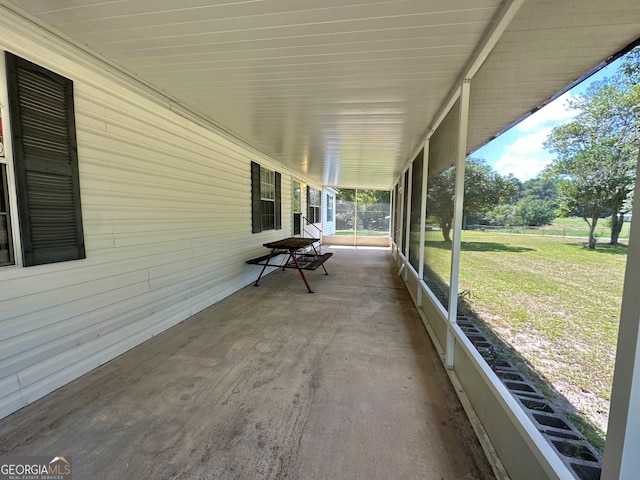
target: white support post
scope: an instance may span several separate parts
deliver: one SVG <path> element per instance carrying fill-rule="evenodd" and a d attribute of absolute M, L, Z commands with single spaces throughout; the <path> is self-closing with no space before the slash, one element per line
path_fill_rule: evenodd
<path fill-rule="evenodd" d="M 459 107 L 460 111 L 458 129 L 455 186 L 455 196 L 453 230 L 451 262 L 451 270 L 448 311 L 448 317 L 449 323 L 447 337 L 447 368 L 452 369 L 454 365 L 455 337 L 451 326 L 457 322 L 457 308 L 459 277 L 459 271 L 464 194 L 464 183 L 466 160 L 467 137 L 469 109 L 470 80 L 466 79 L 462 84 Z"/>
<path fill-rule="evenodd" d="M 395 217 L 396 194 L 397 188 L 393 187 L 390 192 L 390 221 L 389 228 L 390 226 L 389 234 L 391 238 L 391 241 L 393 241 L 395 234 L 395 223 L 397 220 Z"/>
<path fill-rule="evenodd" d="M 428 169 L 429 157 L 429 140 L 425 140 L 424 144 L 422 182 L 420 215 L 420 241 L 418 273 L 419 278 L 418 285 L 420 285 L 420 280 L 422 280 L 424 275 L 425 240 L 426 218 L 427 196 Z M 422 288 L 418 287 L 418 307 L 422 307 Z"/>
<path fill-rule="evenodd" d="M 358 242 L 358 235 L 357 231 L 358 227 L 358 190 L 357 188 L 353 191 L 355 191 L 354 202 L 354 218 L 353 222 L 354 227 L 353 246 L 357 248 Z"/>
<path fill-rule="evenodd" d="M 636 221 L 632 220 L 627 259 L 616 359 L 610 410 L 602 473 L 602 479 L 636 480 L 640 471 L 640 409 L 640 344 L 640 205 L 635 201 L 633 211 Z M 640 174 L 637 172 L 635 190 L 640 192 Z"/>

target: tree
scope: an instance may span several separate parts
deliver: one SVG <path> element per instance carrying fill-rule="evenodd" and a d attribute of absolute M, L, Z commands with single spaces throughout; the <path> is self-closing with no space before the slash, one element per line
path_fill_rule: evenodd
<path fill-rule="evenodd" d="M 355 229 L 353 225 L 356 207 L 358 212 L 357 216 L 359 225 L 355 226 L 358 230 L 362 229 L 366 230 L 387 228 L 389 217 L 390 191 L 378 190 L 368 190 L 340 189 L 336 197 L 340 206 L 340 210 L 336 215 L 337 228 L 342 229 Z M 345 212 L 345 204 L 348 205 Z"/>
<path fill-rule="evenodd" d="M 517 224 L 527 226 L 543 226 L 552 223 L 556 216 L 555 207 L 553 202 L 549 200 L 542 200 L 533 196 L 528 196 L 518 200 L 515 209 L 516 220 Z"/>
<path fill-rule="evenodd" d="M 623 205 L 633 187 L 637 150 L 638 108 L 632 103 L 629 85 L 620 75 L 613 79 L 608 78 L 590 85 L 583 95 L 568 100 L 568 108 L 580 111 L 573 121 L 553 129 L 544 146 L 558 156 L 547 170 L 547 174 L 559 179 L 560 208 L 565 214 L 578 213 L 589 226 L 588 249 L 595 249 L 596 244 L 595 231 L 598 219 L 610 210 L 621 223 Z M 621 224 L 613 220 L 612 241 L 615 245 Z"/>
<path fill-rule="evenodd" d="M 358 211 L 358 220 L 364 230 L 373 230 L 388 229 L 389 210 L 390 200 L 390 191 L 376 190 L 358 190 L 356 194 L 356 203 Z"/>
<path fill-rule="evenodd" d="M 626 55 L 620 69 L 621 73 L 621 81 L 625 93 L 623 97 L 623 109 L 631 114 L 629 130 L 631 132 L 628 141 L 637 148 L 640 143 L 640 81 L 640 47 L 637 47 Z M 616 245 L 624 222 L 624 215 L 631 212 L 634 198 L 633 183 L 632 178 L 631 190 L 622 203 L 621 209 L 617 212 L 614 211 L 611 220 L 611 244 Z"/>
<path fill-rule="evenodd" d="M 511 176 L 505 177 L 494 171 L 480 159 L 468 158 L 465 173 L 465 188 L 463 208 L 465 216 L 482 214 L 500 204 L 508 201 L 518 193 L 518 182 Z M 445 241 L 451 242 L 450 234 L 453 221 L 454 209 L 454 199 L 455 167 L 450 167 L 439 174 L 430 178 L 427 187 L 427 215 L 437 218 L 440 227 Z"/>
<path fill-rule="evenodd" d="M 437 220 L 445 241 L 451 242 L 450 233 L 453 220 L 454 212 L 455 168 L 452 166 L 439 173 L 439 174 L 428 179 L 427 186 L 427 217 L 435 217 Z"/>
<path fill-rule="evenodd" d="M 558 189 L 557 180 L 553 178 L 547 178 L 540 176 L 527 180 L 523 183 L 520 192 L 520 198 L 531 197 L 543 200 L 548 200 L 556 203 L 558 196 Z"/>
<path fill-rule="evenodd" d="M 499 226 L 510 226 L 518 223 L 516 212 L 516 206 L 512 204 L 502 204 L 495 207 L 485 214 L 485 218 L 490 225 Z"/>

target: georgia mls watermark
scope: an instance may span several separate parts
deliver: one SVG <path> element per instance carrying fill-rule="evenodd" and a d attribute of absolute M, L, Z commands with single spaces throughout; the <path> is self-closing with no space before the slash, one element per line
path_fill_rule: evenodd
<path fill-rule="evenodd" d="M 72 470 L 71 457 L 65 456 L 4 456 L 0 458 L 0 480 L 72 480 Z"/>

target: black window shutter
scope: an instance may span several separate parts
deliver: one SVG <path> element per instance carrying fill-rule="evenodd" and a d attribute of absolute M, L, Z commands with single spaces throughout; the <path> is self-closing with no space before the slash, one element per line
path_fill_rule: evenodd
<path fill-rule="evenodd" d="M 261 178 L 260 175 L 260 165 L 255 162 L 251 162 L 251 202 L 252 224 L 252 233 L 258 233 L 262 231 L 261 224 L 261 206 L 260 183 Z"/>
<path fill-rule="evenodd" d="M 85 258 L 81 208 L 73 93 L 73 81 L 7 52 L 6 58 L 11 127 L 13 138 L 14 159 L 24 266 L 30 266 Z"/>
<path fill-rule="evenodd" d="M 282 229 L 281 212 L 281 174 L 275 171 L 275 199 L 274 226 L 276 230 Z"/>

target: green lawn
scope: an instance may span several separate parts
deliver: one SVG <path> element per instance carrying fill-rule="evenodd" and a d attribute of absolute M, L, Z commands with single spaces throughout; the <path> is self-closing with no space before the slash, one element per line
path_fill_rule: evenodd
<path fill-rule="evenodd" d="M 552 224 L 541 227 L 521 227 L 517 226 L 507 227 L 489 227 L 485 226 L 481 227 L 484 231 L 496 233 L 526 234 L 535 235 L 573 237 L 588 237 L 589 228 L 587 223 L 582 218 L 576 217 L 568 217 L 566 218 L 556 218 Z M 610 228 L 607 223 L 608 219 L 599 219 L 596 228 L 596 236 L 604 243 L 608 243 L 610 236 Z M 625 222 L 618 238 L 626 240 L 629 236 L 630 222 Z"/>
<path fill-rule="evenodd" d="M 577 217 L 561 217 L 555 219 L 552 225 L 545 227 L 546 230 L 557 229 L 566 229 L 567 232 L 571 232 L 571 235 L 575 235 L 576 231 L 584 232 L 578 236 L 588 236 L 588 226 L 584 219 Z M 599 219 L 596 228 L 596 232 L 600 237 L 609 239 L 610 235 L 610 228 L 608 225 L 607 219 Z M 630 222 L 625 222 L 620 234 L 620 238 L 629 238 Z"/>
<path fill-rule="evenodd" d="M 589 417 L 595 425 L 605 428 L 612 382 L 627 247 L 600 246 L 594 251 L 585 250 L 581 239 L 494 234 L 474 231 L 463 231 L 459 291 L 470 291 L 469 305 L 492 329 L 518 352 L 536 371 Z M 450 260 L 449 248 L 438 236 L 426 240 L 426 260 L 432 270 L 446 274 Z M 580 398 L 593 399 L 592 405 L 582 406 Z"/>

